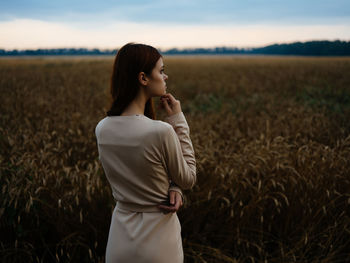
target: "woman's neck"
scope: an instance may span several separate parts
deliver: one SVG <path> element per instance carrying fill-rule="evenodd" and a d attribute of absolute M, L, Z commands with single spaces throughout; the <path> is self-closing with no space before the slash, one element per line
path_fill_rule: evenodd
<path fill-rule="evenodd" d="M 126 107 L 121 115 L 122 116 L 132 115 L 139 114 L 144 115 L 145 107 L 148 97 L 142 92 L 140 92 L 130 104 Z"/>

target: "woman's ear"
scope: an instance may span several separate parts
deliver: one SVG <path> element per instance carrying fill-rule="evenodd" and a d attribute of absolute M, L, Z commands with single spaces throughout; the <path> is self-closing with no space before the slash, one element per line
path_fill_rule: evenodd
<path fill-rule="evenodd" d="M 147 86 L 148 82 L 148 79 L 145 73 L 144 72 L 140 72 L 138 76 L 139 83 L 143 85 L 143 86 Z"/>

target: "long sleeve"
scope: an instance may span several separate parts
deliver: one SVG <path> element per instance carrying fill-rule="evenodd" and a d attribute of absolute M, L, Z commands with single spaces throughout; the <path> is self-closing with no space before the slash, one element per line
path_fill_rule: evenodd
<path fill-rule="evenodd" d="M 165 121 L 171 125 L 165 132 L 163 139 L 163 152 L 165 160 L 165 164 L 169 175 L 171 180 L 182 189 L 189 189 L 193 187 L 196 181 L 196 163 L 194 151 L 192 143 L 190 137 L 190 130 L 184 115 L 183 111 L 165 118 Z"/>

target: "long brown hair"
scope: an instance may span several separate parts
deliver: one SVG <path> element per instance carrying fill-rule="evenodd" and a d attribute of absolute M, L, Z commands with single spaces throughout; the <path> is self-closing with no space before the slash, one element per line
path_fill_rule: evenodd
<path fill-rule="evenodd" d="M 107 113 L 108 116 L 120 116 L 124 109 L 131 103 L 138 93 L 140 86 L 138 75 L 140 72 L 144 72 L 145 74 L 150 75 L 158 60 L 162 56 L 157 49 L 151 46 L 143 44 L 138 44 L 131 42 L 120 48 L 116 55 L 112 73 L 110 90 L 112 97 L 112 103 L 110 109 Z M 152 119 L 156 119 L 154 104 L 152 98 L 151 98 L 146 102 L 144 115 Z"/>

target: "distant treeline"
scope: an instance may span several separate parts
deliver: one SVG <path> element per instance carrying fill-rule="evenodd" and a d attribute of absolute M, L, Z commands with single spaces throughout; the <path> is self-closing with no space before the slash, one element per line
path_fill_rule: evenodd
<path fill-rule="evenodd" d="M 221 47 L 209 48 L 176 49 L 176 48 L 165 50 L 161 50 L 162 55 L 228 55 L 232 54 L 261 55 L 290 55 L 313 56 L 350 56 L 350 41 L 338 41 L 320 41 L 298 42 L 287 44 L 277 44 L 269 45 L 264 47 L 252 48 Z M 118 49 L 110 50 L 105 50 L 81 48 L 62 48 L 60 49 L 48 49 L 26 50 L 9 50 L 0 49 L 0 56 L 22 56 L 67 55 L 115 55 Z"/>

